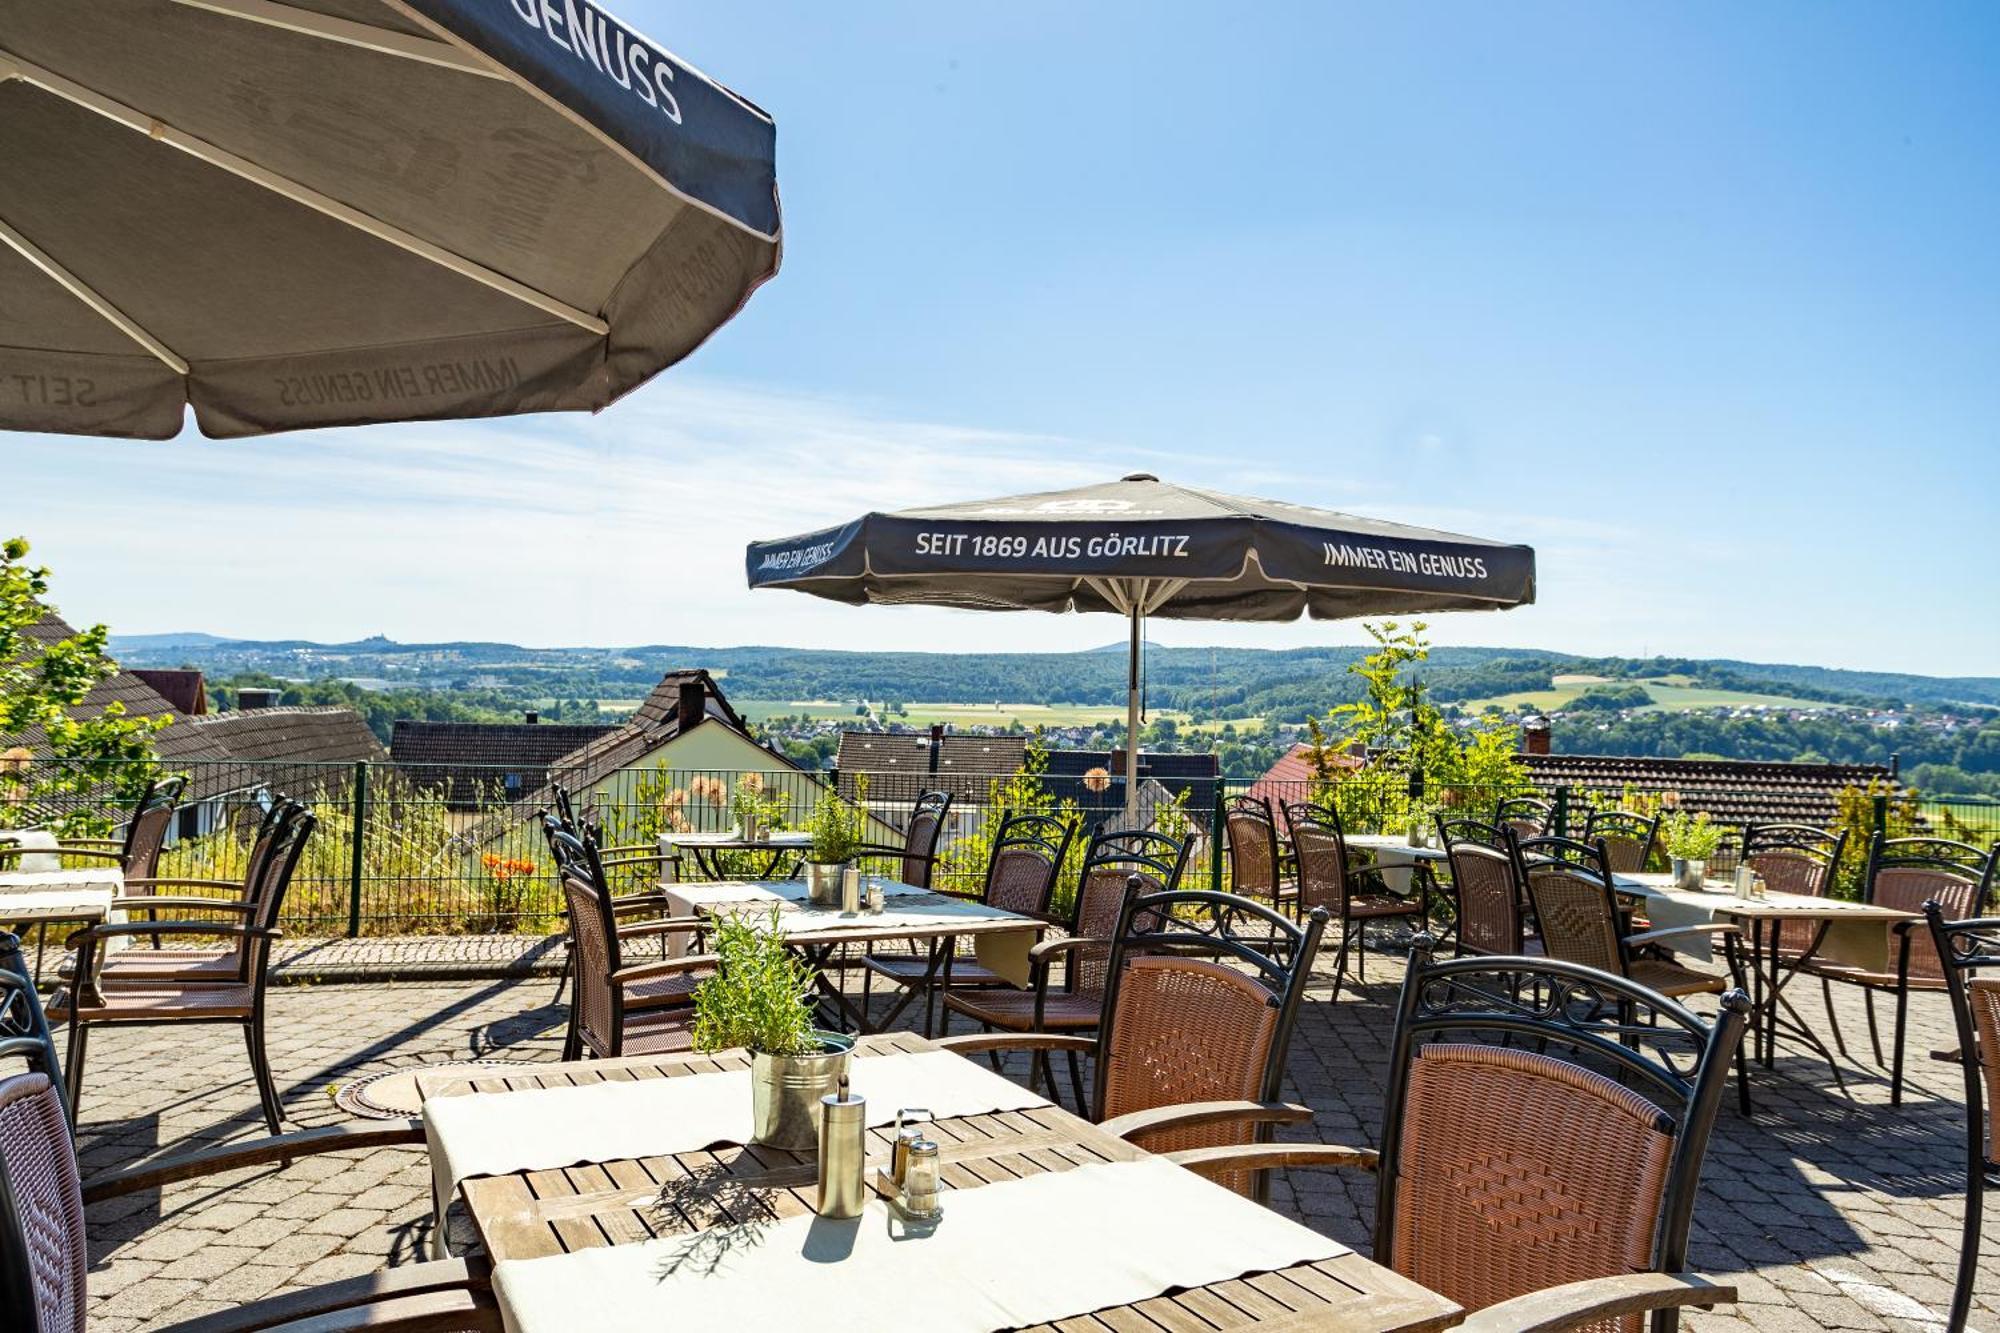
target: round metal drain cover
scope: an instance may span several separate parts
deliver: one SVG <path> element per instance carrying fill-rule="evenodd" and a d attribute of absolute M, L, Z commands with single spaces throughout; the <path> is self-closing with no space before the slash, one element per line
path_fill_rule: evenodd
<path fill-rule="evenodd" d="M 333 1099 L 336 1105 L 356 1116 L 375 1119 L 402 1119 L 418 1116 L 422 1109 L 416 1080 L 421 1076 L 455 1073 L 473 1075 L 500 1070 L 528 1068 L 531 1062 L 509 1060 L 475 1060 L 409 1064 L 364 1075 L 341 1083 Z"/>

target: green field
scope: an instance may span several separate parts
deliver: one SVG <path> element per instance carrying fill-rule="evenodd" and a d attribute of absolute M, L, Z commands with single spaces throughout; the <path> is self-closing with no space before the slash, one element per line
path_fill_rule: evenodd
<path fill-rule="evenodd" d="M 1721 707 L 1826 708 L 1826 703 L 1779 695 L 1706 688 L 1689 684 L 1686 677 L 1671 676 L 1619 682 L 1600 676 L 1560 675 L 1553 677 L 1554 689 L 1522 692 L 1462 702 L 1459 707 L 1476 714 L 1492 703 L 1508 711 L 1528 707 L 1544 711 L 1559 710 L 1594 686 L 1636 684 L 1646 689 L 1653 702 L 1641 711 L 1683 711 Z"/>
<path fill-rule="evenodd" d="M 1028 703 L 1003 703 L 983 704 L 948 702 L 927 703 L 909 702 L 906 713 L 899 713 L 891 720 L 922 728 L 938 721 L 956 726 L 977 725 L 1004 727 L 1015 721 L 1025 727 L 1090 725 L 1120 723 L 1126 718 L 1123 706 L 1095 705 L 1047 705 Z M 801 716 L 828 720 L 859 719 L 858 704 L 824 700 L 795 701 L 769 700 L 737 700 L 732 702 L 747 721 L 762 722 L 777 716 Z M 1148 718 L 1169 717 L 1185 724 L 1186 715 L 1168 710 L 1150 710 Z M 880 702 L 871 702 L 871 708 L 880 710 Z M 872 716 L 883 721 L 878 712 Z"/>

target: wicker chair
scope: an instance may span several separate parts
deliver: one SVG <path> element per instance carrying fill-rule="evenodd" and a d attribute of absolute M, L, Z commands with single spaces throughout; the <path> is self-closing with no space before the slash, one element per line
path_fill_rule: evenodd
<path fill-rule="evenodd" d="M 1072 822 L 1047 814 L 1003 815 L 995 832 L 980 900 L 990 907 L 1048 921 L 1050 900 L 1076 830 Z M 936 995 L 941 983 L 940 969 L 944 953 L 957 951 L 955 937 L 937 941 L 929 954 L 871 954 L 864 958 L 863 1012 L 869 1002 L 872 978 L 879 976 L 902 988 L 923 987 L 925 991 L 924 1035 L 934 1032 Z M 1001 977 L 971 959 L 955 959 L 952 970 L 952 985 L 959 989 L 988 989 L 1007 985 Z"/>
<path fill-rule="evenodd" d="M 1526 888 L 1517 845 L 1513 830 L 1470 819 L 1439 820 L 1439 833 L 1451 872 L 1457 925 L 1455 942 L 1458 955 L 1517 955 L 1541 953 L 1541 942 L 1528 934 L 1525 917 Z"/>
<path fill-rule="evenodd" d="M 15 845 L 0 846 L 0 870 L 9 869 L 11 862 L 22 856 L 55 854 L 67 858 L 116 864 L 127 878 L 153 876 L 188 779 L 176 774 L 150 782 L 127 818 L 122 839 L 65 839 L 54 848 L 28 848 Z"/>
<path fill-rule="evenodd" d="M 1245 793 L 1230 797 L 1224 811 L 1224 828 L 1234 894 L 1265 901 L 1277 909 L 1297 913 L 1299 901 L 1299 884 L 1284 878 L 1285 862 L 1281 855 L 1278 831 L 1271 805 L 1265 798 Z"/>
<path fill-rule="evenodd" d="M 940 790 L 925 790 L 918 794 L 905 827 L 903 845 L 865 845 L 857 849 L 857 858 L 890 858 L 896 862 L 896 877 L 900 882 L 927 889 L 931 887 L 940 841 L 953 798 L 950 793 Z"/>
<path fill-rule="evenodd" d="M 1518 796 L 1502 799 L 1497 803 L 1492 823 L 1497 826 L 1510 829 L 1521 839 L 1537 838 L 1552 832 L 1554 809 L 1552 803 L 1534 797 Z"/>
<path fill-rule="evenodd" d="M 424 1146 L 422 1123 L 408 1120 L 336 1126 L 163 1159 L 84 1184 L 59 1094 L 55 1050 L 13 936 L 0 935 L 0 1328 L 19 1333 L 86 1333 L 88 1257 L 84 1224 L 86 1205 L 220 1172 L 263 1166 L 327 1152 Z M 254 1333 L 261 1330 L 324 1333 L 364 1327 L 376 1333 L 499 1333 L 502 1328 L 483 1259 L 412 1265 L 272 1298 L 171 1326 L 162 1333 Z"/>
<path fill-rule="evenodd" d="M 1371 922 L 1401 921 L 1419 930 L 1427 914 L 1425 903 L 1391 894 L 1376 872 L 1352 864 L 1337 814 L 1328 808 L 1307 804 L 1287 805 L 1286 815 L 1292 831 L 1293 855 L 1298 869 L 1298 901 L 1305 909 L 1326 908 L 1339 931 L 1334 966 L 1334 997 L 1338 997 L 1350 951 L 1354 950 L 1358 983 L 1365 981 L 1366 931 Z"/>
<path fill-rule="evenodd" d="M 1810 825 L 1787 823 L 1745 825 L 1739 864 L 1746 864 L 1766 881 L 1769 888 L 1800 896 L 1824 897 L 1832 885 L 1847 842 L 1847 830 L 1831 833 Z M 1777 948 L 1782 957 L 1795 958 L 1808 954 L 1815 946 L 1823 927 L 1813 922 L 1789 921 L 1778 923 Z"/>
<path fill-rule="evenodd" d="M 1724 1083 L 1743 1036 L 1750 1001 L 1739 990 L 1725 994 L 1715 1023 L 1623 977 L 1555 960 L 1495 957 L 1432 962 L 1426 939 L 1415 949 L 1398 1006 L 1380 1151 L 1315 1144 L 1279 1143 L 1173 1151 L 1167 1158 L 1204 1174 L 1308 1166 L 1368 1169 L 1378 1179 L 1373 1259 L 1476 1312 L 1460 1327 L 1480 1333 L 1581 1328 L 1639 1330 L 1650 1311 L 1655 1333 L 1677 1327 L 1677 1309 L 1735 1300 L 1735 1290 L 1683 1272 L 1700 1171 Z M 1636 1027 L 1612 1014 L 1642 1017 L 1648 1025 Z"/>
<path fill-rule="evenodd" d="M 78 951 L 73 979 L 57 991 L 47 1009 L 51 1017 L 68 1022 L 66 1080 L 72 1116 L 79 1109 L 89 1032 L 96 1026 L 145 1026 L 196 1023 L 227 1023 L 242 1026 L 266 1125 L 276 1135 L 283 1117 L 269 1063 L 263 1028 L 271 945 L 283 935 L 276 924 L 287 889 L 316 824 L 314 815 L 301 811 L 280 826 L 265 854 L 264 879 L 254 902 L 243 903 L 234 920 L 132 921 L 91 925 L 70 935 L 69 944 Z M 193 976 L 100 978 L 99 956 L 115 936 L 193 935 L 234 940 L 233 951 L 222 968 Z"/>
<path fill-rule="evenodd" d="M 1937 1053 L 1939 1058 L 1957 1061 L 1963 1069 L 1966 1107 L 1966 1191 L 1959 1262 L 1947 1329 L 1955 1333 L 1966 1328 L 1979 1260 L 1985 1194 L 1990 1189 L 2000 1189 L 2000 917 L 1949 922 L 1940 903 L 1926 902 L 1924 910 L 1931 946 L 1941 960 L 1959 1042 L 1955 1050 Z"/>
<path fill-rule="evenodd" d="M 957 960 L 947 955 L 942 986 L 946 1027 L 953 1012 L 971 1019 L 988 1031 L 1080 1034 L 1096 1030 L 1100 1022 L 1113 943 L 1128 892 L 1167 893 L 1177 890 L 1188 856 L 1187 842 L 1152 831 L 1095 833 L 1085 853 L 1066 938 L 1039 943 L 1030 950 L 1031 984 L 1027 989 L 999 988 L 963 990 L 956 987 Z M 1069 1073 L 1077 1107 L 1085 1101 L 1081 1068 L 1075 1050 L 1069 1051 Z M 1036 1055 L 1036 1070 L 1045 1078 L 1051 1097 L 1056 1098 L 1053 1072 L 1045 1052 Z M 1057 962 L 1063 965 L 1061 986 L 1054 983 Z"/>
<path fill-rule="evenodd" d="M 1982 917 L 1991 901 L 1996 869 L 2000 864 L 2000 842 L 1983 851 L 1971 845 L 1934 837 L 1885 838 L 1879 831 L 1871 839 L 1864 881 L 1864 901 L 1917 914 L 1934 899 L 1950 920 Z M 1891 1072 L 1891 1105 L 1900 1105 L 1902 1096 L 1908 996 L 1912 990 L 1934 992 L 1946 990 L 1945 968 L 1920 920 L 1904 920 L 1889 925 L 1888 953 L 1895 961 L 1893 969 L 1869 970 L 1811 957 L 1800 968 L 1824 981 L 1851 984 L 1862 988 L 1871 1044 L 1878 1067 L 1884 1063 L 1873 998 L 1877 991 L 1888 991 L 1896 997 Z M 1828 1022 L 1842 1055 L 1847 1053 L 1828 991 L 1827 1003 Z"/>
<path fill-rule="evenodd" d="M 553 811 L 543 811 L 541 815 L 552 857 L 560 867 L 566 853 L 548 835 L 562 831 L 572 838 L 588 842 L 609 886 L 614 871 L 639 872 L 654 883 L 679 879 L 685 863 L 679 854 L 662 854 L 657 845 L 637 844 L 602 846 L 596 822 L 577 814 L 571 794 L 562 784 L 551 783 Z M 660 890 L 649 889 L 612 896 L 613 914 L 620 918 L 671 913 L 673 905 Z M 574 972 L 574 953 L 567 947 L 568 931 L 564 928 L 565 956 L 552 1002 L 559 1003 Z M 691 944 L 699 953 L 701 940 L 698 935 Z"/>
<path fill-rule="evenodd" d="M 1326 922 L 1326 909 L 1314 908 L 1300 925 L 1255 900 L 1212 892 L 1132 893 L 1126 898 L 1109 963 L 1105 1002 L 1108 1017 L 1093 1038 L 1053 1034 L 967 1035 L 940 1043 L 961 1052 L 1024 1050 L 1095 1054 L 1095 1078 L 1088 1115 L 1105 1129 L 1154 1153 L 1267 1141 L 1273 1124 L 1309 1122 L 1312 1110 L 1280 1101 L 1290 1037 Z M 1247 1194 L 1264 1182 L 1262 1173 L 1244 1171 L 1224 1178 L 1229 1186 Z"/>
<path fill-rule="evenodd" d="M 1615 873 L 1633 874 L 1645 871 L 1657 844 L 1660 818 L 1616 810 L 1592 810 L 1586 818 L 1582 841 L 1601 845 L 1606 849 L 1609 869 Z"/>
<path fill-rule="evenodd" d="M 128 889 L 138 886 L 148 892 L 122 898 L 118 906 L 129 913 L 143 910 L 150 921 L 161 909 L 177 913 L 192 912 L 275 927 L 284 889 L 279 872 L 284 868 L 271 853 L 283 844 L 288 826 L 308 812 L 296 802 L 279 798 L 262 812 L 259 827 L 246 857 L 243 881 L 151 877 L 127 882 Z M 209 982 L 229 985 L 240 973 L 240 945 L 105 952 L 97 966 L 99 982 Z M 201 890 L 205 896 L 163 896 L 155 892 L 162 888 Z M 78 974 L 74 959 L 60 968 L 61 979 L 68 983 Z M 226 891 L 233 897 L 216 897 Z"/>
<path fill-rule="evenodd" d="M 622 924 L 590 837 L 571 836 L 549 821 L 544 825 L 565 899 L 576 981 L 563 1059 L 579 1059 L 585 1050 L 597 1058 L 673 1052 L 691 1048 L 692 991 L 714 970 L 715 958 L 699 953 L 635 964 L 624 961 L 624 946 L 631 941 L 680 935 L 698 941 L 707 924 L 699 919 L 664 919 Z"/>

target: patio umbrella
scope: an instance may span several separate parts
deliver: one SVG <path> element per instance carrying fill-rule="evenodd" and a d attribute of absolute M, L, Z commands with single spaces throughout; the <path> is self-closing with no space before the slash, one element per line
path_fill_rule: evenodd
<path fill-rule="evenodd" d="M 1109 611 L 1129 619 L 1130 651 L 1125 771 L 1128 814 L 1136 795 L 1140 657 L 1145 618 L 1265 621 L 1501 609 L 1534 601 L 1534 555 L 1530 548 L 1267 500 L 1243 498 L 1167 483 L 1144 473 L 1076 489 L 862 516 L 842 526 L 748 546 L 749 586 L 792 589 L 848 603 L 922 604 L 984 610 Z"/>
<path fill-rule="evenodd" d="M 602 407 L 692 351 L 776 271 L 780 251 L 772 120 L 759 109 L 584 0 L 8 0 L 0 12 L 0 428 L 153 438 L 175 435 L 190 403 L 205 434 L 226 437 L 313 426 Z"/>

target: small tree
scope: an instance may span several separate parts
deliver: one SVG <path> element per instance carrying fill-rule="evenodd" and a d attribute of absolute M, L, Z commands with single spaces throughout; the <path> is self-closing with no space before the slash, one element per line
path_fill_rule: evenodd
<path fill-rule="evenodd" d="M 1349 828 L 1399 831 L 1411 815 L 1407 795 L 1413 774 L 1422 774 L 1427 800 L 1450 807 L 1468 799 L 1485 805 L 1529 789 L 1526 771 L 1518 757 L 1518 729 L 1486 718 L 1458 728 L 1429 699 L 1410 671 L 1430 655 L 1423 622 L 1412 622 L 1406 629 L 1390 621 L 1364 625 L 1377 649 L 1347 668 L 1365 684 L 1362 698 L 1331 709 L 1324 724 L 1308 717 L 1314 800 L 1332 802 Z M 1338 763 L 1338 753 L 1357 747 L 1371 757 L 1366 767 L 1355 771 Z"/>
<path fill-rule="evenodd" d="M 125 805 L 137 799 L 157 768 L 152 738 L 170 717 L 128 717 L 121 703 L 113 701 L 92 718 L 74 716 L 93 688 L 116 673 L 119 666 L 107 653 L 108 630 L 101 624 L 41 646 L 29 639 L 27 631 L 51 612 L 44 600 L 49 584 L 49 569 L 28 565 L 29 542 L 19 537 L 0 542 L 0 748 L 5 748 L 39 731 L 45 761 L 0 766 L 0 803 L 16 807 L 72 836 L 105 830 L 110 824 L 101 811 L 104 804 Z"/>

